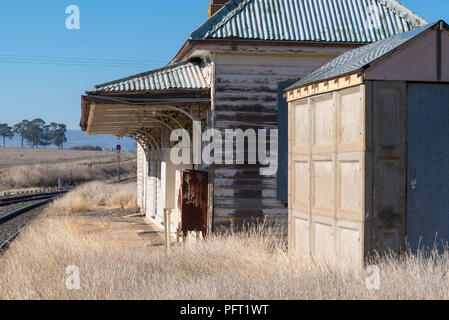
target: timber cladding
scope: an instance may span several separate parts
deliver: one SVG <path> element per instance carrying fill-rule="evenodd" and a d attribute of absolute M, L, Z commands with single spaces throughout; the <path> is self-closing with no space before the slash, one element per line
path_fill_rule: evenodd
<path fill-rule="evenodd" d="M 260 54 L 228 53 L 217 53 L 215 57 L 215 88 L 213 96 L 213 127 L 221 131 L 223 136 L 226 129 L 278 129 L 278 84 L 283 81 L 301 78 L 313 71 L 331 59 L 331 55 L 323 56 L 318 53 L 312 55 Z M 214 165 L 213 184 L 214 193 L 213 200 L 214 224 L 216 228 L 224 227 L 244 221 L 261 218 L 271 221 L 276 225 L 287 226 L 288 214 L 285 204 L 277 199 L 277 182 L 276 175 L 264 176 L 259 174 L 260 165 Z"/>

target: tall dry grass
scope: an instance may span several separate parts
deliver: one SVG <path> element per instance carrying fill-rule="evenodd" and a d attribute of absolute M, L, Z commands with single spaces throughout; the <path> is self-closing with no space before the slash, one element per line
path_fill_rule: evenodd
<path fill-rule="evenodd" d="M 110 161 L 109 162 L 99 163 L 91 167 L 86 162 L 76 163 L 68 163 L 45 165 L 30 165 L 14 167 L 9 169 L 0 176 L 0 183 L 4 185 L 8 185 L 15 188 L 20 187 L 50 187 L 58 185 L 58 179 L 62 179 L 63 184 L 74 184 L 97 180 L 106 180 L 115 177 L 117 172 L 117 164 Z M 128 161 L 121 164 L 121 177 L 135 176 L 137 165 L 136 161 Z"/>
<path fill-rule="evenodd" d="M 373 262 L 380 270 L 380 290 L 368 290 L 364 272 L 348 271 L 315 265 L 288 254 L 285 242 L 276 236 L 275 230 L 255 226 L 246 232 L 211 235 L 207 240 L 190 245 L 174 247 L 168 252 L 158 247 L 128 247 L 117 240 L 99 237 L 96 228 L 102 228 L 103 223 L 92 225 L 92 218 L 66 214 L 85 211 L 132 207 L 135 203 L 135 185 L 111 185 L 95 182 L 80 187 L 54 203 L 45 214 L 24 231 L 4 255 L 0 255 L 0 299 L 191 299 L 198 300 L 221 299 L 423 299 L 449 299 L 449 252 L 440 255 L 435 252 L 428 258 L 423 255 L 377 258 Z M 66 267 L 76 265 L 80 270 L 81 289 L 69 290 L 66 286 Z"/>
<path fill-rule="evenodd" d="M 119 209 L 131 209 L 137 207 L 137 197 L 136 192 L 137 188 L 136 183 L 120 184 L 109 184 L 99 181 L 95 181 L 80 186 L 63 197 L 53 202 L 47 210 L 47 213 L 54 214 L 66 214 L 93 211 L 99 211 Z"/>
<path fill-rule="evenodd" d="M 95 239 L 88 227 L 88 222 L 80 218 L 41 218 L 27 229 L 0 260 L 0 299 L 197 299 L 201 300 L 218 299 L 449 299 L 448 254 L 427 259 L 411 256 L 398 259 L 392 257 L 377 261 L 381 274 L 381 285 L 379 290 L 368 290 L 365 284 L 365 276 L 360 273 L 339 271 L 330 268 L 314 266 L 288 255 L 283 242 L 275 238 L 269 230 L 253 230 L 248 233 L 215 235 L 193 246 L 175 247 L 168 253 L 162 248 L 144 247 L 131 250 L 118 242 L 107 242 Z M 81 290 L 68 290 L 65 285 L 66 279 L 66 267 L 74 264 L 80 268 Z"/>

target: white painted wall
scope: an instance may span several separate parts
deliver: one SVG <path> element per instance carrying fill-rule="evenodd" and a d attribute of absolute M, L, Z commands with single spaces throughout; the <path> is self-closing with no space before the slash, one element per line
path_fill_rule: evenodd
<path fill-rule="evenodd" d="M 144 180 L 144 174 L 143 169 L 144 171 L 145 156 L 144 151 L 140 144 L 138 142 L 137 147 L 137 203 L 141 210 L 141 212 L 144 212 L 144 206 L 143 202 L 144 200 L 143 196 Z"/>
<path fill-rule="evenodd" d="M 171 148 L 166 148 L 161 151 L 153 151 L 149 152 L 148 157 L 144 157 L 143 149 L 138 152 L 138 167 L 142 171 L 141 177 L 138 181 L 138 193 L 143 195 L 139 201 L 142 203 L 142 211 L 150 221 L 161 227 L 163 226 L 164 216 L 164 208 L 175 209 L 175 203 L 176 170 L 192 169 L 192 165 L 175 165 L 170 160 Z M 174 216 L 172 230 L 175 233 L 178 219 Z M 156 188 L 156 216 L 154 212 L 155 203 L 154 198 Z M 148 171 L 148 160 L 152 162 L 150 167 L 150 171 Z M 157 161 L 157 167 L 155 164 Z"/>

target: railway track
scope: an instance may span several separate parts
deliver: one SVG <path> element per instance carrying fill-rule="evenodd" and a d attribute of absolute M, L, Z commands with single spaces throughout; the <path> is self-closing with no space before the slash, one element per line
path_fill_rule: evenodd
<path fill-rule="evenodd" d="M 137 177 L 131 177 L 129 178 L 122 179 L 119 181 L 111 181 L 105 182 L 108 184 L 121 184 L 130 182 L 135 181 L 137 181 Z"/>
<path fill-rule="evenodd" d="M 6 249 L 9 245 L 23 230 L 27 223 L 35 217 L 33 210 L 43 206 L 49 203 L 59 196 L 67 192 L 67 190 L 62 190 L 58 191 L 54 191 L 45 193 L 40 193 L 8 197 L 0 197 L 0 253 Z"/>
<path fill-rule="evenodd" d="M 56 190 L 58 191 L 53 191 L 41 192 L 22 194 L 18 194 L 11 196 L 6 196 L 0 197 L 0 207 L 10 206 L 10 205 L 23 202 L 27 202 L 39 200 L 43 200 L 63 194 L 67 192 L 67 190 Z"/>
<path fill-rule="evenodd" d="M 56 187 L 52 187 L 50 188 L 44 188 L 27 190 L 15 191 L 6 191 L 0 192 L 0 199 L 2 199 L 8 197 L 21 196 L 25 196 L 42 193 L 49 193 L 51 192 L 62 191 Z M 62 189 L 65 190 L 67 189 Z"/>
<path fill-rule="evenodd" d="M 58 197 L 66 193 L 72 189 L 72 187 L 64 190 L 50 189 L 46 191 L 39 190 L 32 192 L 11 194 L 7 192 L 7 196 L 0 197 L 0 253 L 7 249 L 10 243 L 23 231 L 25 227 L 37 214 L 32 212 L 48 203 L 49 203 Z M 125 183 L 137 179 L 136 177 L 133 177 L 110 183 Z"/>

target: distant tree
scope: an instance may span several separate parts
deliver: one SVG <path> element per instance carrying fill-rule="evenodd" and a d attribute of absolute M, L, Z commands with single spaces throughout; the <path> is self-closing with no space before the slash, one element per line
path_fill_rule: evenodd
<path fill-rule="evenodd" d="M 44 125 L 42 128 L 42 130 L 39 137 L 38 145 L 44 146 L 48 146 L 52 144 L 53 142 L 53 133 L 52 129 L 50 125 Z"/>
<path fill-rule="evenodd" d="M 57 146 L 59 149 L 63 149 L 64 143 L 67 142 L 66 132 L 67 134 L 67 128 L 65 124 L 60 124 L 52 122 L 50 125 L 51 131 L 51 137 L 53 144 Z"/>
<path fill-rule="evenodd" d="M 3 147 L 7 146 L 6 145 L 6 138 L 11 139 L 15 136 L 14 135 L 12 128 L 8 126 L 8 124 L 4 123 L 6 124 L 0 124 L 0 136 L 4 137 L 3 138 Z"/>
<path fill-rule="evenodd" d="M 31 121 L 27 124 L 25 132 L 25 140 L 27 140 L 30 146 L 30 147 L 34 147 L 38 148 L 40 144 L 41 145 L 45 145 L 47 141 L 47 137 L 44 136 L 49 133 L 48 132 L 48 128 L 46 128 L 46 125 L 44 120 L 38 118 Z"/>
<path fill-rule="evenodd" d="M 47 125 L 44 120 L 38 118 L 31 121 L 25 120 L 15 125 L 14 126 L 13 132 L 20 134 L 22 141 L 22 148 L 25 140 L 31 148 L 37 148 L 40 146 L 47 146 L 52 144 L 56 145 L 59 149 L 63 149 L 64 143 L 68 141 L 66 136 L 67 130 L 66 124 L 60 124 L 53 122 L 51 124 Z"/>
<path fill-rule="evenodd" d="M 16 133 L 20 135 L 21 139 L 21 143 L 22 149 L 24 146 L 24 142 L 26 135 L 27 126 L 29 125 L 29 121 L 27 120 L 23 120 L 23 121 L 13 126 L 13 133 Z"/>

